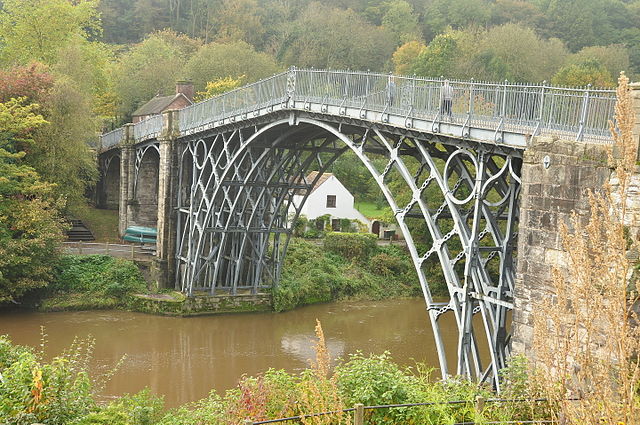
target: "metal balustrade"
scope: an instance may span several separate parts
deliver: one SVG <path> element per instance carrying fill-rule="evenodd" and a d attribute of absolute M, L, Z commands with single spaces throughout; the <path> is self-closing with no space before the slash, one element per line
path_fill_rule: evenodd
<path fill-rule="evenodd" d="M 163 119 L 162 115 L 154 115 L 136 123 L 133 128 L 134 140 L 139 141 L 155 138 L 159 136 L 162 130 L 163 126 Z"/>
<path fill-rule="evenodd" d="M 101 138 L 100 146 L 102 149 L 109 148 L 118 144 L 123 140 L 124 136 L 124 126 L 109 132 L 102 135 Z"/>
<path fill-rule="evenodd" d="M 453 91 L 451 115 L 442 113 L 444 79 L 421 78 L 366 72 L 293 69 L 184 108 L 179 113 L 179 129 L 181 135 L 192 134 L 217 125 L 229 119 L 237 121 L 270 112 L 278 106 L 282 109 L 304 109 L 312 103 L 322 105 L 325 112 L 328 106 L 343 108 L 356 108 L 364 112 L 361 117 L 367 117 L 366 112 L 376 112 L 378 116 L 391 115 L 413 120 L 455 123 L 465 128 L 477 128 L 500 132 L 507 132 L 530 135 L 556 135 L 564 139 L 610 142 L 609 123 L 613 116 L 616 99 L 615 90 L 588 87 L 583 89 L 554 87 L 546 84 L 494 83 L 490 82 L 450 80 Z M 162 115 L 156 115 L 134 125 L 134 139 L 140 141 L 157 137 L 162 130 Z M 110 147 L 122 138 L 122 128 L 102 136 L 102 147 Z"/>
<path fill-rule="evenodd" d="M 531 85 L 504 82 L 498 83 L 450 80 L 453 91 L 451 120 L 472 127 L 534 135 L 546 135 L 557 134 L 565 138 L 580 140 L 609 141 L 609 122 L 613 115 L 616 98 L 615 90 L 586 88 L 582 89 L 553 87 L 545 84 Z M 360 108 L 364 111 L 371 111 L 418 119 L 437 121 L 449 121 L 449 117 L 442 113 L 444 80 L 390 75 L 364 72 L 312 70 L 295 70 L 295 84 L 294 99 L 305 102 L 317 102 L 327 105 Z"/>
<path fill-rule="evenodd" d="M 197 131 L 202 128 L 207 128 L 222 120 L 239 115 L 248 114 L 253 111 L 283 103 L 287 100 L 287 73 L 281 73 L 268 78 L 198 103 L 180 110 L 179 128 L 181 134 L 189 134 Z"/>

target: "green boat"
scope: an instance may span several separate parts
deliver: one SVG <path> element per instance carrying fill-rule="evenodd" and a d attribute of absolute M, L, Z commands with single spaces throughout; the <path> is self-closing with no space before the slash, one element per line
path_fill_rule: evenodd
<path fill-rule="evenodd" d="M 122 239 L 125 241 L 140 243 L 145 244 L 156 244 L 157 232 L 157 228 L 152 228 L 140 226 L 130 226 L 125 230 L 125 234 Z"/>

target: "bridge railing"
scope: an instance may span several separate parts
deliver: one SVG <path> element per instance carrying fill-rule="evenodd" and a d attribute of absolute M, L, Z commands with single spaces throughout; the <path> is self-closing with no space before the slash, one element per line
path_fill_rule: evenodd
<path fill-rule="evenodd" d="M 158 137 L 162 131 L 163 125 L 163 115 L 153 115 L 135 124 L 133 128 L 134 138 L 137 141 L 146 140 L 152 138 Z"/>
<path fill-rule="evenodd" d="M 500 83 L 451 80 L 449 85 L 453 88 L 452 117 L 457 122 L 468 126 L 538 135 L 543 134 L 555 134 L 580 140 L 588 139 L 605 141 L 610 139 L 608 122 L 613 116 L 616 97 L 615 90 L 587 88 L 582 89 L 554 87 L 545 84 L 533 85 L 506 82 Z M 294 100 L 359 108 L 365 110 L 436 121 L 447 120 L 449 116 L 443 115 L 443 89 L 446 82 L 442 79 L 417 78 L 365 72 L 314 70 L 295 70 Z"/>
<path fill-rule="evenodd" d="M 124 136 L 124 126 L 116 129 L 109 132 L 103 134 L 100 139 L 100 147 L 103 149 L 111 147 L 118 144 L 123 140 Z"/>
<path fill-rule="evenodd" d="M 613 117 L 616 98 L 615 90 L 594 88 L 563 88 L 540 84 L 499 83 L 489 82 L 450 80 L 453 91 L 451 117 L 443 112 L 443 95 L 445 80 L 402 76 L 367 72 L 337 71 L 292 68 L 288 71 L 195 104 L 180 111 L 179 126 L 181 135 L 191 134 L 214 126 L 218 121 L 239 116 L 244 119 L 260 110 L 280 104 L 285 106 L 288 100 L 351 108 L 437 122 L 452 122 L 459 125 L 494 130 L 497 136 L 501 131 L 535 135 L 557 135 L 565 139 L 586 140 L 610 142 L 609 121 Z M 157 137 L 162 130 L 162 116 L 157 115 L 134 125 L 134 136 L 136 141 Z M 117 142 L 119 136 L 113 132 L 103 135 L 103 145 Z"/>
<path fill-rule="evenodd" d="M 260 81 L 236 89 L 226 93 L 185 108 L 180 111 L 179 127 L 181 134 L 188 134 L 199 130 L 216 122 L 230 117 L 248 113 L 252 111 L 271 106 L 286 101 L 287 97 L 287 73 L 281 73 Z"/>

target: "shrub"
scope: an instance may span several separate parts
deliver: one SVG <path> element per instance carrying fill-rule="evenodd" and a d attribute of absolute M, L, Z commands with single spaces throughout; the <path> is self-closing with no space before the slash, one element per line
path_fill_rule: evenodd
<path fill-rule="evenodd" d="M 30 350 L 18 347 L 11 348 L 11 343 L 6 336 L 1 336 L 0 343 L 5 363 L 0 369 L 4 379 L 0 381 L 0 422 L 16 425 L 29 425 L 34 423 L 43 422 L 49 425 L 61 425 L 74 422 L 96 408 L 92 397 L 91 386 L 86 364 L 81 363 L 86 354 L 78 352 L 78 347 L 65 355 L 54 358 L 50 363 L 44 363 Z M 88 353 L 91 349 L 91 343 L 84 346 Z"/>
<path fill-rule="evenodd" d="M 126 394 L 103 408 L 89 414 L 77 422 L 78 425 L 148 425 L 155 424 L 163 417 L 163 400 L 149 391 L 149 389 L 145 389 L 134 395 Z"/>
<path fill-rule="evenodd" d="M 328 240 L 340 238 L 340 243 L 355 235 L 355 240 L 365 239 L 366 243 L 374 242 L 373 247 L 369 245 L 366 249 L 374 249 L 379 252 L 367 262 L 350 261 L 342 255 L 299 239 L 292 239 L 283 268 L 281 280 L 272 292 L 275 311 L 287 310 L 297 306 L 349 297 L 368 299 L 381 299 L 396 296 L 412 296 L 421 294 L 421 290 L 415 270 L 410 257 L 405 250 L 396 246 L 375 248 L 375 236 L 372 240 L 368 235 L 332 234 Z M 435 295 L 441 295 L 441 292 L 431 291 Z"/>
<path fill-rule="evenodd" d="M 304 235 L 305 232 L 309 221 L 306 216 L 302 215 L 298 216 L 293 224 L 293 236 L 299 237 Z"/>
<path fill-rule="evenodd" d="M 372 355 L 365 357 L 362 353 L 358 352 L 350 355 L 348 361 L 336 368 L 337 383 L 340 394 L 348 406 L 352 406 L 356 403 L 361 403 L 365 405 L 398 404 L 416 402 L 420 401 L 419 383 L 418 379 L 392 362 L 390 355 L 386 352 L 380 355 Z M 370 416 L 368 423 L 386 424 L 405 423 L 411 413 L 411 409 L 397 408 L 395 409 L 381 409 L 368 412 Z"/>
<path fill-rule="evenodd" d="M 385 253 L 379 253 L 379 254 L 372 256 L 369 262 L 371 270 L 375 273 L 386 277 L 395 274 L 404 274 L 407 270 L 406 263 L 399 258 Z"/>
<path fill-rule="evenodd" d="M 293 240 L 289 247 L 280 283 L 273 289 L 273 303 L 275 311 L 281 311 L 291 309 L 297 306 L 320 302 L 327 302 L 336 298 L 344 284 L 344 276 L 340 271 L 340 259 L 334 256 L 327 256 L 320 247 L 301 240 Z"/>
<path fill-rule="evenodd" d="M 324 246 L 327 251 L 340 255 L 350 260 L 363 263 L 367 261 L 372 254 L 377 251 L 377 239 L 375 235 L 371 234 L 347 233 L 332 233 L 327 234 L 324 241 Z"/>
<path fill-rule="evenodd" d="M 225 398 L 226 417 L 242 419 L 249 418 L 255 421 L 265 420 L 269 418 L 274 418 L 290 416 L 295 413 L 295 403 L 298 395 L 297 388 L 298 379 L 283 370 L 268 369 L 268 371 L 255 377 L 243 376 L 238 384 L 238 388 L 228 391 Z"/>
<path fill-rule="evenodd" d="M 189 403 L 182 406 L 167 413 L 157 425 L 189 425 L 212 424 L 218 424 L 229 423 L 230 419 L 226 414 L 224 406 L 224 402 L 219 395 L 212 391 L 207 398 L 198 401 L 193 403 Z"/>
<path fill-rule="evenodd" d="M 70 255 L 62 257 L 57 267 L 55 281 L 52 287 L 53 291 L 93 293 L 119 297 L 132 292 L 145 291 L 146 285 L 138 268 L 132 261 L 115 258 L 103 255 L 97 255 L 81 256 Z"/>

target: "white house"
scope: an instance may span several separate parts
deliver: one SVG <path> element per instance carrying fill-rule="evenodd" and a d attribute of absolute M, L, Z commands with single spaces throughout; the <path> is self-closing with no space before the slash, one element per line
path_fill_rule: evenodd
<path fill-rule="evenodd" d="M 347 219 L 360 221 L 369 227 L 371 222 L 354 207 L 354 197 L 340 181 L 331 173 L 323 173 L 311 190 L 305 203 L 302 208 L 300 214 L 305 216 L 309 219 L 313 219 L 325 215 L 330 215 L 332 220 Z M 297 207 L 302 203 L 306 192 L 304 191 L 298 191 L 294 196 L 293 203 Z M 313 171 L 307 176 L 306 180 L 310 182 L 314 181 L 318 175 L 318 171 Z"/>

